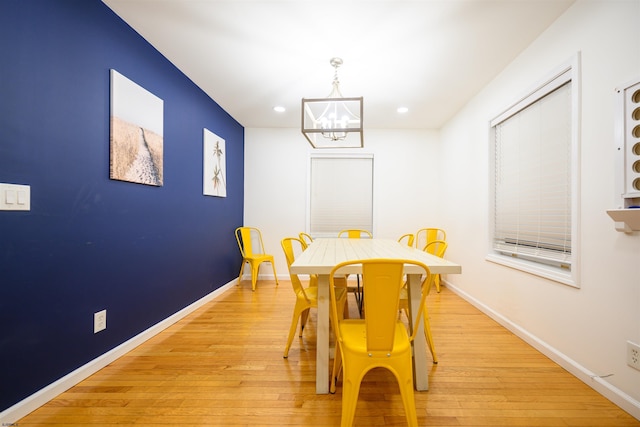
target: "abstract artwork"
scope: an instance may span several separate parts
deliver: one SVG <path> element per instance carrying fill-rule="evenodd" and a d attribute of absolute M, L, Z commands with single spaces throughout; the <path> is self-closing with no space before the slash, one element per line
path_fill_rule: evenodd
<path fill-rule="evenodd" d="M 154 95 L 116 71 L 112 69 L 110 73 L 111 91 L 110 132 L 110 179 L 156 186 L 163 186 L 163 100 Z"/>
<path fill-rule="evenodd" d="M 226 154 L 225 140 L 208 130 L 204 128 L 203 141 L 203 153 L 204 157 L 203 168 L 203 194 L 211 196 L 226 197 L 226 161 L 225 152 Z"/>

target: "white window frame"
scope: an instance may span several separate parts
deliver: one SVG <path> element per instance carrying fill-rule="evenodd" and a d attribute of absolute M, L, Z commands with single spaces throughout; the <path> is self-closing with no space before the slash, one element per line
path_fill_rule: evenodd
<path fill-rule="evenodd" d="M 580 202 L 580 162 L 580 116 L 581 112 L 580 53 L 578 52 L 571 59 L 548 75 L 545 79 L 524 97 L 489 122 L 490 139 L 489 196 L 489 235 L 487 260 L 571 286 L 579 289 L 580 256 L 579 252 L 580 234 L 580 214 L 579 210 Z M 507 255 L 494 249 L 495 221 L 495 174 L 496 170 L 495 153 L 495 126 L 533 104 L 555 90 L 567 83 L 571 82 L 571 139 L 570 143 L 571 175 L 571 254 L 570 267 L 550 264 L 521 257 Z"/>
<path fill-rule="evenodd" d="M 346 154 L 338 153 L 317 154 L 313 153 L 309 159 L 309 165 L 307 201 L 307 214 L 306 223 L 307 232 L 311 234 L 314 238 L 319 237 L 337 237 L 339 231 L 343 229 L 352 228 L 364 228 L 374 233 L 373 226 L 374 222 L 373 213 L 373 205 L 374 163 L 374 156 L 370 153 Z M 366 186 L 370 193 L 370 199 L 361 201 L 366 204 L 361 211 L 369 214 L 368 219 L 363 219 L 364 222 L 344 222 L 337 218 L 333 219 L 336 225 L 329 230 L 319 231 L 312 227 L 312 212 L 314 200 L 313 190 L 314 168 L 313 170 L 314 161 L 332 161 L 332 160 L 349 162 L 350 160 L 357 161 L 368 160 L 370 163 L 370 175 L 368 171 L 365 176 L 361 176 L 365 180 L 361 182 L 354 182 L 359 186 Z M 352 203 L 354 199 L 348 197 L 348 191 L 357 191 L 352 187 L 341 184 L 348 183 L 352 183 L 361 175 L 351 176 L 346 176 L 350 171 L 349 167 L 341 173 L 331 170 L 327 178 L 333 181 L 332 191 L 335 191 L 336 201 L 329 204 L 344 208 L 348 203 Z M 346 190 L 347 193 L 339 194 L 339 190 Z M 340 211 L 331 209 L 331 212 Z"/>

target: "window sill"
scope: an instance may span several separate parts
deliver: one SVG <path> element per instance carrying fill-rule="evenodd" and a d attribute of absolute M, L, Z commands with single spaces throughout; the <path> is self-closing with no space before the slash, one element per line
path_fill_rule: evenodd
<path fill-rule="evenodd" d="M 485 259 L 490 262 L 502 265 L 531 274 L 576 288 L 580 287 L 576 281 L 571 271 L 555 267 L 545 265 L 530 261 L 507 256 L 493 253 L 487 255 Z"/>

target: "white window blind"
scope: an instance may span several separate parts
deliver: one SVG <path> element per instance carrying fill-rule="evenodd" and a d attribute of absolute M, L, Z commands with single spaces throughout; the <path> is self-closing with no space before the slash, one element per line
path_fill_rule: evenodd
<path fill-rule="evenodd" d="M 373 232 L 373 158 L 370 154 L 365 156 L 311 156 L 309 225 L 310 234 L 315 237 L 335 237 L 341 229 L 365 229 Z"/>
<path fill-rule="evenodd" d="M 572 87 L 570 72 L 566 72 L 536 92 L 508 112 L 492 122 L 494 141 L 494 220 L 493 249 L 498 253 L 570 270 L 572 262 Z"/>

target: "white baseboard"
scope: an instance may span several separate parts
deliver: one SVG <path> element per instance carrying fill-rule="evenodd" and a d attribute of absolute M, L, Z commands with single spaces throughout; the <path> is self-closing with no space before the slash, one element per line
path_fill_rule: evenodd
<path fill-rule="evenodd" d="M 640 421 L 640 402 L 622 391 L 586 368 L 529 332 L 493 310 L 459 288 L 445 281 L 446 287 L 477 308 L 485 314 L 497 322 L 562 367 L 589 386 Z"/>
<path fill-rule="evenodd" d="M 226 284 L 139 334 L 93 360 L 5 410 L 0 413 L 0 426 L 6 426 L 14 424 L 19 420 L 33 411 L 111 363 L 120 357 L 129 352 L 205 304 L 215 299 L 237 283 L 237 278 Z"/>
<path fill-rule="evenodd" d="M 290 280 L 290 276 L 288 274 L 284 275 L 285 274 L 279 274 L 275 276 L 271 273 L 272 274 L 265 273 L 267 274 L 259 274 L 257 278 L 258 281 L 262 280 L 266 280 L 270 281 L 275 280 L 276 276 L 279 282 L 281 280 L 287 281 Z M 251 275 L 249 274 L 244 274 L 243 272 L 242 280 L 243 282 L 247 281 L 251 282 Z M 308 279 L 308 275 L 304 275 L 302 274 L 298 276 L 302 279 Z"/>

